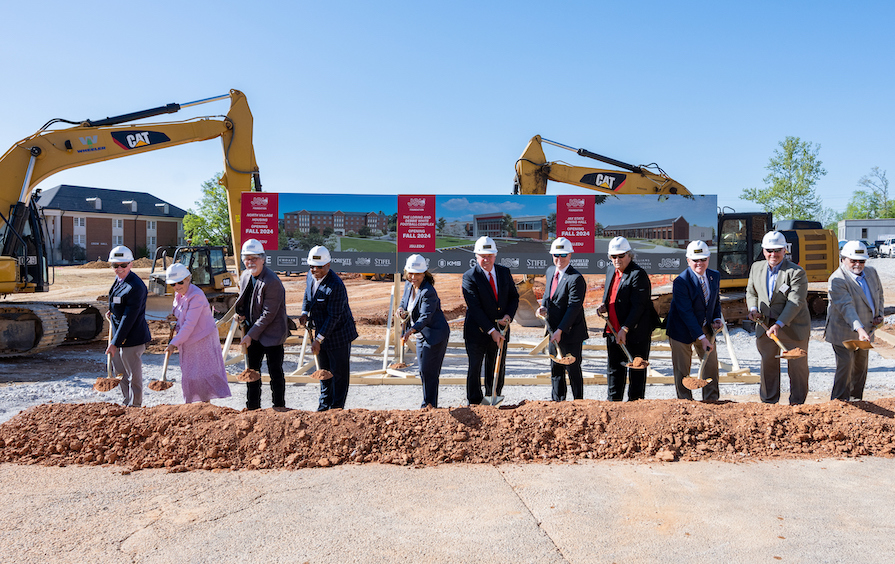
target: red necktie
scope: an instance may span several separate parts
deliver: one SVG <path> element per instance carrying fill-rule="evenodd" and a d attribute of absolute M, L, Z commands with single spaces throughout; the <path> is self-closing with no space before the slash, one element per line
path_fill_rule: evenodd
<path fill-rule="evenodd" d="M 495 299 L 499 298 L 498 297 L 496 285 L 492 274 L 493 273 L 489 273 L 488 275 L 491 286 L 494 293 Z"/>
<path fill-rule="evenodd" d="M 555 293 L 557 288 L 560 275 L 560 271 L 556 270 L 552 285 L 550 297 L 552 298 L 553 297 Z"/>

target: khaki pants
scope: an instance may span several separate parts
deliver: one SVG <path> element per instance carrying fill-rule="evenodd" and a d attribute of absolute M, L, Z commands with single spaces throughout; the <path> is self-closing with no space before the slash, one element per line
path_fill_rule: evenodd
<path fill-rule="evenodd" d="M 116 355 L 112 357 L 112 365 L 114 372 L 122 377 L 120 385 L 124 405 L 138 407 L 142 405 L 143 390 L 142 369 L 142 362 L 141 357 L 146 348 L 145 344 L 141 345 L 119 348 Z"/>

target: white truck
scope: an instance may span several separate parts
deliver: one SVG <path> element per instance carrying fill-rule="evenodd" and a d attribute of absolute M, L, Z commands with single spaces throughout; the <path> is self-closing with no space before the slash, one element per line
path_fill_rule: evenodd
<path fill-rule="evenodd" d="M 879 237 L 878 239 L 884 241 L 879 245 L 878 250 L 879 257 L 893 257 L 893 251 L 895 251 L 895 234 L 884 234 Z"/>

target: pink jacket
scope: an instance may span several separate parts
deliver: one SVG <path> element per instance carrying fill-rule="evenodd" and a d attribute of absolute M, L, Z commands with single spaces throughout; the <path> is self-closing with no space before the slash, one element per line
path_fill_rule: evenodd
<path fill-rule="evenodd" d="M 212 332 L 217 333 L 214 318 L 207 299 L 203 291 L 191 283 L 185 295 L 175 294 L 173 305 L 173 314 L 177 317 L 176 334 L 171 341 L 171 345 L 180 346 L 187 343 L 195 342 L 205 337 Z"/>

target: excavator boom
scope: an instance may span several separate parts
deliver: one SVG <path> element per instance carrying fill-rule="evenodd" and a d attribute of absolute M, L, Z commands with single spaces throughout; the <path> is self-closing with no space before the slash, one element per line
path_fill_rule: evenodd
<path fill-rule="evenodd" d="M 523 194 L 545 194 L 548 180 L 560 182 L 610 194 L 671 194 L 690 195 L 689 191 L 682 185 L 669 177 L 657 165 L 639 166 L 632 165 L 582 149 L 577 149 L 536 136 L 531 139 L 522 155 L 516 162 L 516 177 L 514 193 Z M 601 161 L 625 170 L 609 170 L 572 166 L 558 162 L 548 162 L 542 147 L 543 142 L 571 151 L 581 156 Z"/>

